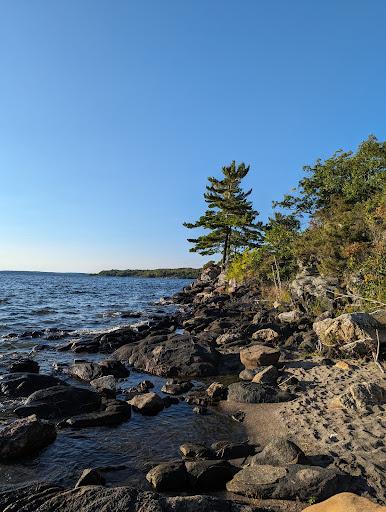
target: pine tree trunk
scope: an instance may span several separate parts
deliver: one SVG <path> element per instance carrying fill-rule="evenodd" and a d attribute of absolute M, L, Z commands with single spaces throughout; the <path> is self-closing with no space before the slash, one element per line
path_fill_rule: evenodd
<path fill-rule="evenodd" d="M 229 232 L 229 228 L 226 233 L 226 237 L 225 237 L 223 253 L 222 264 L 222 269 L 225 269 L 226 262 L 227 260 L 228 250 Z"/>

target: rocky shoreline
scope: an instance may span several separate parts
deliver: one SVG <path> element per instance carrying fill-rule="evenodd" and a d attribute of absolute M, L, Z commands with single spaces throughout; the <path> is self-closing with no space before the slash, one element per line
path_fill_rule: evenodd
<path fill-rule="evenodd" d="M 103 426 L 112 427 L 128 421 L 133 413 L 151 416 L 186 400 L 198 415 L 212 414 L 214 409 L 244 425 L 248 441 L 241 444 L 221 439 L 209 446 L 189 442 L 188 431 L 186 442 L 180 446 L 180 458 L 154 465 L 144 477 L 155 491 L 105 485 L 103 472 L 86 467 L 74 489 L 66 489 L 51 482 L 42 482 L 16 489 L 4 488 L 0 495 L 0 511 L 138 510 L 155 511 L 258 511 L 339 510 L 312 504 L 342 494 L 340 500 L 351 500 L 352 510 L 383 510 L 385 501 L 385 471 L 386 451 L 384 446 L 386 393 L 383 373 L 373 359 L 373 342 L 378 341 L 381 360 L 386 333 L 386 312 L 335 314 L 343 299 L 335 299 L 338 285 L 303 269 L 291 286 L 291 304 L 269 304 L 255 285 L 229 286 L 217 265 L 208 265 L 195 282 L 171 298 L 162 301 L 182 305 L 176 313 L 155 316 L 149 320 L 101 334 L 84 336 L 66 341 L 66 333 L 57 333 L 61 352 L 78 354 L 72 365 L 57 365 L 55 375 L 40 375 L 38 366 L 32 358 L 10 360 L 6 373 L 0 377 L 0 396 L 4 401 L 23 400 L 13 413 L 20 419 L 13 419 L 0 430 L 0 458 L 2 462 L 17 461 L 37 453 L 55 440 L 58 431 L 68 428 L 83 429 Z M 121 383 L 133 370 L 149 374 L 149 378 L 130 388 L 121 389 Z M 308 308 L 310 297 L 323 299 L 328 309 L 316 317 Z M 164 377 L 163 396 L 153 391 L 151 375 Z M 99 354 L 101 359 L 91 360 L 90 354 Z M 364 496 L 357 500 L 346 492 Z"/>

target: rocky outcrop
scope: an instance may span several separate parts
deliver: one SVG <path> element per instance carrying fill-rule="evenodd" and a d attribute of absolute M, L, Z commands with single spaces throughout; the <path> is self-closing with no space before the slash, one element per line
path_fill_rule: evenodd
<path fill-rule="evenodd" d="M 28 455 L 35 454 L 55 440 L 56 436 L 56 431 L 55 426 L 49 423 L 39 420 L 34 414 L 26 418 L 16 420 L 1 428 L 0 433 L 0 461 L 4 461 L 12 459 L 18 459 Z"/>
<path fill-rule="evenodd" d="M 143 371 L 156 375 L 171 377 L 200 377 L 213 375 L 217 373 L 217 365 L 220 357 L 218 353 L 214 348 L 212 344 L 199 340 L 192 336 L 186 335 L 152 336 L 144 339 L 136 345 L 126 345 L 114 352 L 113 357 L 118 360 L 129 363 L 137 369 Z"/>
<path fill-rule="evenodd" d="M 262 345 L 257 344 L 240 351 L 240 362 L 244 365 L 246 369 L 254 369 L 260 366 L 265 366 L 272 365 L 276 364 L 279 360 L 280 356 L 280 350 Z"/>
<path fill-rule="evenodd" d="M 32 373 L 14 373 L 0 376 L 0 394 L 10 398 L 27 397 L 36 391 L 41 390 L 62 384 L 65 384 L 60 380 L 51 376 Z"/>
<path fill-rule="evenodd" d="M 226 486 L 228 491 L 250 497 L 281 499 L 293 500 L 298 499 L 306 501 L 311 496 L 318 500 L 326 499 L 339 492 L 354 489 L 354 484 L 352 478 L 334 469 L 329 469 L 313 466 L 295 465 L 286 466 L 256 465 L 244 468 L 236 474 L 232 480 Z"/>
<path fill-rule="evenodd" d="M 27 398 L 24 404 L 15 410 L 18 416 L 25 417 L 35 413 L 39 418 L 48 419 L 59 419 L 98 410 L 101 404 L 101 399 L 99 394 L 90 390 L 83 388 L 71 386 L 54 386 L 49 388 L 34 392 Z"/>

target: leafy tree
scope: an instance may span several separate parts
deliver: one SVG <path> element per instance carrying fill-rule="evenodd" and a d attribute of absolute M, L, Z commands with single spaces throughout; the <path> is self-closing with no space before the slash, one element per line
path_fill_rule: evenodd
<path fill-rule="evenodd" d="M 188 241 L 193 244 L 190 252 L 197 252 L 203 255 L 210 255 L 222 253 L 222 265 L 226 264 L 230 255 L 242 249 L 259 247 L 261 239 L 261 223 L 254 221 L 259 213 L 253 209 L 251 202 L 248 198 L 253 190 L 244 191 L 241 186 L 242 181 L 248 173 L 250 168 L 243 163 L 237 165 L 234 160 L 230 166 L 222 168 L 223 178 L 208 177 L 209 184 L 204 195 L 204 199 L 208 206 L 206 212 L 194 223 L 183 223 L 188 229 L 201 228 L 209 232 Z"/>

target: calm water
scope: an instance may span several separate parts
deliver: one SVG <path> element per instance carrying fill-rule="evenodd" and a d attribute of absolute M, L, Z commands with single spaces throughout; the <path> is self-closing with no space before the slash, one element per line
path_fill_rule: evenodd
<path fill-rule="evenodd" d="M 101 277 L 75 274 L 0 272 L 0 366 L 13 355 L 20 352 L 27 353 L 39 343 L 48 344 L 48 349 L 36 352 L 34 356 L 44 373 L 52 373 L 53 362 L 72 363 L 75 354 L 56 351 L 57 344 L 62 344 L 64 340 L 47 341 L 41 338 L 21 337 L 25 332 L 58 328 L 73 332 L 102 331 L 139 321 L 121 317 L 129 311 L 142 311 L 144 320 L 150 314 L 169 310 L 154 303 L 161 297 L 173 294 L 187 284 L 187 280 Z M 144 417 L 134 413 L 131 419 L 115 428 L 97 428 L 59 431 L 57 440 L 38 455 L 18 464 L 0 465 L 0 485 L 17 484 L 42 479 L 49 480 L 66 485 L 73 485 L 83 469 L 89 467 L 113 467 L 106 474 L 108 484 L 132 484 L 147 487 L 144 476 L 150 464 L 178 457 L 178 446 L 186 441 L 210 443 L 222 439 L 244 440 L 242 426 L 213 412 L 206 416 L 196 416 L 184 401 L 163 411 L 155 417 Z M 164 379 L 132 371 L 130 377 L 119 383 L 121 388 L 132 386 L 146 378 L 151 380 L 160 394 Z M 12 417 L 12 409 L 19 403 L 0 400 L 0 422 Z M 81 354 L 82 359 L 93 360 L 107 356 Z M 14 337 L 8 338 L 9 333 L 14 333 Z"/>

